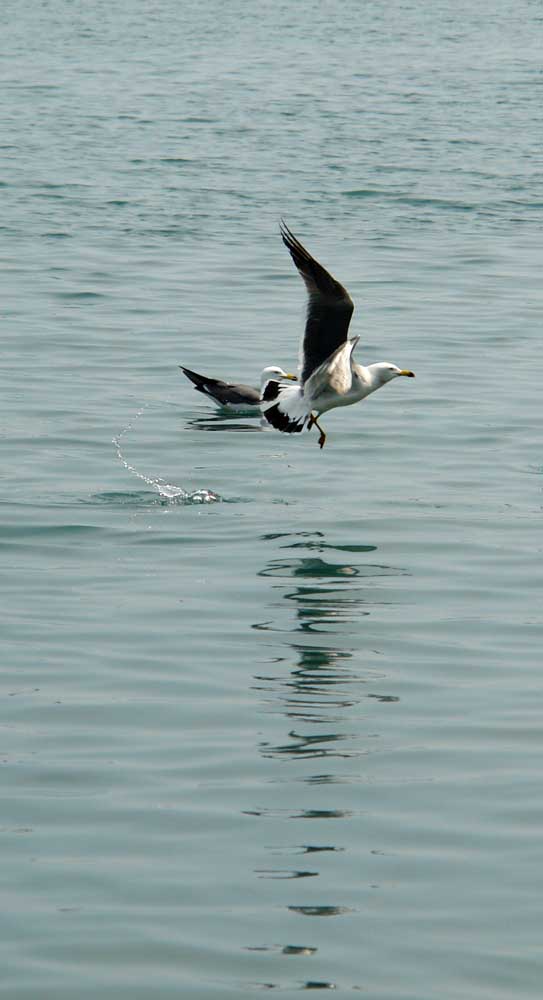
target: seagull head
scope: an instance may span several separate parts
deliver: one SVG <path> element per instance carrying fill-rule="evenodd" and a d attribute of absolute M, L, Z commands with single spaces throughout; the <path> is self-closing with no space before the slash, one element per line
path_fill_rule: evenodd
<path fill-rule="evenodd" d="M 387 361 L 383 361 L 367 366 L 372 373 L 372 377 L 380 386 L 399 376 L 414 378 L 415 376 L 413 371 L 406 369 L 401 369 L 397 366 Z"/>
<path fill-rule="evenodd" d="M 285 372 L 281 367 L 275 366 L 269 366 L 264 368 L 261 375 L 261 385 L 264 386 L 269 380 L 273 379 L 297 381 L 297 376 L 294 374 Z"/>

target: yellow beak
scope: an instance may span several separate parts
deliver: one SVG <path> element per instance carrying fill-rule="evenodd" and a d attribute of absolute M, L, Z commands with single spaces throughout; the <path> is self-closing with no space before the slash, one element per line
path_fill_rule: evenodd
<path fill-rule="evenodd" d="M 399 375 L 414 378 L 415 376 L 414 372 L 410 371 L 411 370 L 404 369 L 399 372 Z"/>
<path fill-rule="evenodd" d="M 288 380 L 297 381 L 298 379 L 297 375 L 290 373 L 286 373 L 283 377 Z"/>

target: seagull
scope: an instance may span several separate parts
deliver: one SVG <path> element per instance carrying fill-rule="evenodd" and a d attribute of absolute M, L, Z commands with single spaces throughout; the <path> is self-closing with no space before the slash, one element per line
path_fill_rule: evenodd
<path fill-rule="evenodd" d="M 263 388 L 261 406 L 264 417 L 275 428 L 286 433 L 298 433 L 315 425 L 320 432 L 319 445 L 322 450 L 327 437 L 318 420 L 321 415 L 332 408 L 354 404 L 398 376 L 414 377 L 414 373 L 385 361 L 363 366 L 354 362 L 352 356 L 360 337 L 348 338 L 348 329 L 354 306 L 347 290 L 316 261 L 282 221 L 280 225 L 281 237 L 305 283 L 308 295 L 308 309 L 300 356 L 300 380 L 297 386 L 287 386 L 271 378 Z"/>
<path fill-rule="evenodd" d="M 188 379 L 193 382 L 196 390 L 209 397 L 218 407 L 227 412 L 238 413 L 254 412 L 260 416 L 260 401 L 263 388 L 273 378 L 275 384 L 280 384 L 283 379 L 296 381 L 298 376 L 285 372 L 282 368 L 275 366 L 266 367 L 261 374 L 261 385 L 260 389 L 244 384 L 230 383 L 201 375 L 183 366 L 179 366 Z"/>

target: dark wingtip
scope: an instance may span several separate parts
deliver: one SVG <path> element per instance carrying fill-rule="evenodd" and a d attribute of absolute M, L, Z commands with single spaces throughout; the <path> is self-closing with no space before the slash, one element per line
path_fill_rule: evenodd
<path fill-rule="evenodd" d="M 284 219 L 280 219 L 280 233 L 284 244 L 288 250 L 296 267 L 304 274 L 304 268 L 309 268 L 320 267 L 310 254 L 288 227 Z"/>
<path fill-rule="evenodd" d="M 289 418 L 287 414 L 283 413 L 280 409 L 278 404 L 276 404 L 264 412 L 264 416 L 271 425 L 282 432 L 291 433 L 298 433 L 302 431 L 304 426 L 305 421 L 294 421 Z"/>
<path fill-rule="evenodd" d="M 286 234 L 292 238 L 295 238 L 294 235 L 283 217 L 281 217 L 280 222 L 280 229 L 283 234 Z"/>
<path fill-rule="evenodd" d="M 296 238 L 289 228 L 282 216 L 279 223 L 279 229 L 282 240 L 289 250 L 296 247 L 298 243 Z"/>
<path fill-rule="evenodd" d="M 199 388 L 202 392 L 201 386 L 210 381 L 205 377 L 181 365 L 177 366 L 182 370 L 186 377 L 191 381 L 192 381 L 196 388 Z"/>

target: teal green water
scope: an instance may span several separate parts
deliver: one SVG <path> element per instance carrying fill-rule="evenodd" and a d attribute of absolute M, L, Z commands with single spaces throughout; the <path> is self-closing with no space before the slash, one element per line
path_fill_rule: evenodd
<path fill-rule="evenodd" d="M 541 11 L 537 4 L 345 3 L 268 6 L 122 3 L 84 5 L 52 0 L 41 5 L 8 3 L 4 8 L 2 110 L 2 472 L 0 543 L 3 555 L 1 713 L 3 895 L 0 993 L 11 1000 L 154 1000 L 230 998 L 322 988 L 382 1000 L 539 1000 L 542 991 L 542 681 L 541 218 Z M 279 216 L 348 288 L 357 305 L 351 330 L 360 336 L 359 361 L 387 358 L 418 375 L 386 387 L 364 404 L 326 415 L 328 442 L 261 431 L 258 420 L 219 417 L 179 374 L 178 363 L 212 375 L 252 381 L 265 364 L 296 365 L 305 291 L 278 236 Z"/>

